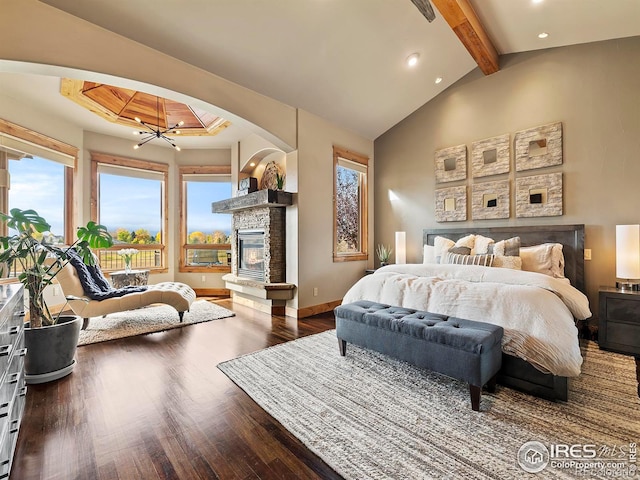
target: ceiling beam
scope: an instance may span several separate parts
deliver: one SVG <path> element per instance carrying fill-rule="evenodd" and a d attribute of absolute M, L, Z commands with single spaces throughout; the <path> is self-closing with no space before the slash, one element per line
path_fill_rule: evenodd
<path fill-rule="evenodd" d="M 469 0 L 431 0 L 441 14 L 469 52 L 485 75 L 493 74 L 499 70 L 499 60 L 497 51 L 487 34 L 471 5 Z"/>

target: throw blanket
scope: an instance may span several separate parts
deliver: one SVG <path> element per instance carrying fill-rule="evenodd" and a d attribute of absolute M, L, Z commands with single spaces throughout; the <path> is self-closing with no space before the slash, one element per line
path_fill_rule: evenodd
<path fill-rule="evenodd" d="M 102 300 L 115 297 L 120 297 L 129 293 L 146 291 L 147 286 L 129 286 L 117 289 L 114 289 L 107 279 L 103 275 L 99 267 L 86 265 L 82 259 L 74 249 L 68 249 L 67 255 L 71 264 L 76 270 L 86 296 L 93 300 Z"/>
<path fill-rule="evenodd" d="M 565 279 L 558 279 L 538 273 L 491 267 L 431 264 L 409 264 L 405 265 L 391 265 L 378 269 L 374 274 L 363 277 L 345 295 L 342 303 L 349 303 L 359 300 L 367 300 L 500 325 L 504 328 L 503 351 L 523 359 L 542 371 L 562 376 L 579 376 L 582 360 L 574 318 L 585 319 L 591 316 L 587 297 L 576 289 Z"/>

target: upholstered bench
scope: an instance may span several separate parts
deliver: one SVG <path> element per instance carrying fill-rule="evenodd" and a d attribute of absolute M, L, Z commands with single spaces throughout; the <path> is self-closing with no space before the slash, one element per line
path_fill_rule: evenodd
<path fill-rule="evenodd" d="M 501 366 L 502 358 L 501 343 L 503 335 L 503 328 L 492 324 L 462 319 L 362 300 L 335 308 L 336 330 L 341 355 L 346 356 L 346 343 L 352 343 L 468 383 L 470 388 L 472 410 L 479 411 L 482 386 L 486 385 L 491 392 L 495 390 L 496 375 Z"/>

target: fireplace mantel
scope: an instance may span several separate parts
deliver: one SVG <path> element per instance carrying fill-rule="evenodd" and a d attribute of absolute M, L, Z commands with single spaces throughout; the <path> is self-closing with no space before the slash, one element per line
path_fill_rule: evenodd
<path fill-rule="evenodd" d="M 269 190 L 265 189 L 250 193 L 246 195 L 236 197 L 212 203 L 212 213 L 231 213 L 249 209 L 269 207 L 267 208 L 278 208 L 292 205 L 293 201 L 293 193 L 277 190 Z"/>

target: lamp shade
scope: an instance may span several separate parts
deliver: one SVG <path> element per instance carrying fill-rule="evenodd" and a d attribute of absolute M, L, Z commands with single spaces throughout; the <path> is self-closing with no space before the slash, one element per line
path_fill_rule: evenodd
<path fill-rule="evenodd" d="M 616 225 L 616 277 L 622 279 L 640 279 L 640 225 Z"/>
<path fill-rule="evenodd" d="M 396 264 L 406 264 L 406 232 L 395 232 L 395 242 L 396 260 Z"/>

